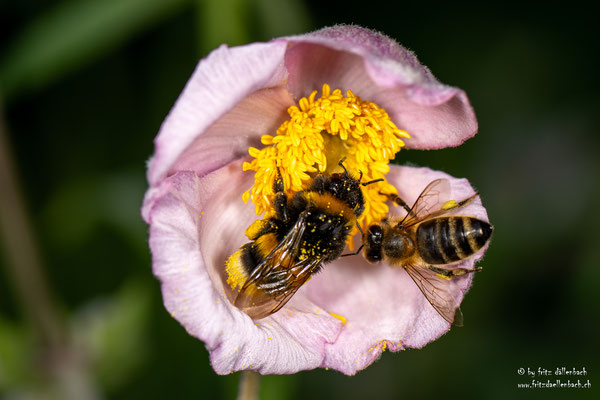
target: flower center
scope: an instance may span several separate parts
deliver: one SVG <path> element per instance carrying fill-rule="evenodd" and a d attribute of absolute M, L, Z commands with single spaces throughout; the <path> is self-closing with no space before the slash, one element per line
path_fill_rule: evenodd
<path fill-rule="evenodd" d="M 338 164 L 341 159 L 345 158 L 344 164 L 348 171 L 355 174 L 362 172 L 362 183 L 382 178 L 384 180 L 362 188 L 365 201 L 365 210 L 358 222 L 363 226 L 368 225 L 385 217 L 388 211 L 387 198 L 379 193 L 397 193 L 396 189 L 385 180 L 384 176 L 389 170 L 388 163 L 404 145 L 402 138 L 411 138 L 408 133 L 399 129 L 390 119 L 386 111 L 373 102 L 363 100 L 348 90 L 345 97 L 338 88 L 332 92 L 328 84 L 323 84 L 321 97 L 317 99 L 317 91 L 313 91 L 309 97 L 300 99 L 298 106 L 292 106 L 287 109 L 290 118 L 277 129 L 275 136 L 263 135 L 260 140 L 266 147 L 259 149 L 250 146 L 249 153 L 255 160 L 243 163 L 243 169 L 256 171 L 254 184 L 242 197 L 245 203 L 250 199 L 255 205 L 255 212 L 269 218 L 273 213 L 272 201 L 274 195 L 273 184 L 280 170 L 287 195 L 307 189 L 312 179 L 320 173 L 342 172 Z"/>

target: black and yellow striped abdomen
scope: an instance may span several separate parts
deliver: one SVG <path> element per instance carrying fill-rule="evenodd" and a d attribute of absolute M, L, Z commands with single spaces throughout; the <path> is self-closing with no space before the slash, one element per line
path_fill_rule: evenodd
<path fill-rule="evenodd" d="M 492 230 L 491 225 L 486 222 L 473 218 L 465 216 L 452 216 L 431 219 L 422 223 L 418 226 L 416 236 L 417 250 L 422 259 L 429 264 L 447 264 L 459 261 L 469 257 L 478 251 L 487 243 L 491 236 Z"/>

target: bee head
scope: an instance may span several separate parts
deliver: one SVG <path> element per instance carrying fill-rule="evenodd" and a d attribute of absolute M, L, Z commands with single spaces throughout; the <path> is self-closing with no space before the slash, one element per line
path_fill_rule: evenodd
<path fill-rule="evenodd" d="M 364 200 L 359 181 L 353 178 L 345 171 L 343 174 L 337 173 L 332 174 L 326 182 L 324 187 L 325 191 L 330 192 L 331 194 L 345 203 L 352 209 L 357 217 L 363 213 L 364 209 Z"/>
<path fill-rule="evenodd" d="M 364 256 L 367 261 L 371 263 L 375 263 L 382 260 L 382 246 L 383 238 L 384 234 L 383 229 L 380 225 L 371 225 L 367 231 L 364 235 L 363 239 L 364 247 Z"/>

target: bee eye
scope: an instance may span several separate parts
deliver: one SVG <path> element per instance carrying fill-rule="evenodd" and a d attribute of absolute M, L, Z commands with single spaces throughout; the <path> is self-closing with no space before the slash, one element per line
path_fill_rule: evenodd
<path fill-rule="evenodd" d="M 367 237 L 370 243 L 376 244 L 380 244 L 382 243 L 383 233 L 383 229 L 381 226 L 377 225 L 372 225 L 369 229 L 367 235 Z"/>

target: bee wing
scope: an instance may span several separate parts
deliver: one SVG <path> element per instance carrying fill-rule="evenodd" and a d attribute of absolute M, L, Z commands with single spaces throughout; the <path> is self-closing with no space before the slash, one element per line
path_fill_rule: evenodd
<path fill-rule="evenodd" d="M 265 317 L 278 311 L 289 301 L 301 286 L 304 285 L 321 264 L 321 260 L 316 258 L 307 258 L 295 264 L 292 268 L 291 276 L 284 281 L 285 285 L 281 293 L 273 298 L 271 302 L 274 307 L 264 315 Z"/>
<path fill-rule="evenodd" d="M 253 319 L 263 318 L 277 311 L 284 306 L 302 285 L 308 280 L 311 275 L 320 265 L 320 259 L 312 258 L 307 258 L 298 262 L 294 262 L 297 257 L 301 239 L 305 229 L 305 214 L 303 213 L 287 235 L 264 259 L 254 270 L 239 292 L 234 302 L 235 306 L 243 310 Z"/>
<path fill-rule="evenodd" d="M 447 321 L 456 326 L 462 326 L 462 314 L 459 308 L 459 302 L 452 292 L 453 287 L 457 284 L 450 277 L 441 277 L 435 272 L 431 270 L 425 264 L 406 264 L 404 268 L 426 298 L 438 313 Z"/>
<path fill-rule="evenodd" d="M 442 205 L 449 199 L 451 187 L 449 181 L 446 179 L 437 179 L 428 184 L 418 197 L 411 209 L 411 210 L 402 220 L 399 225 L 406 227 L 416 224 L 416 223 L 428 218 L 433 214 L 441 210 Z"/>

